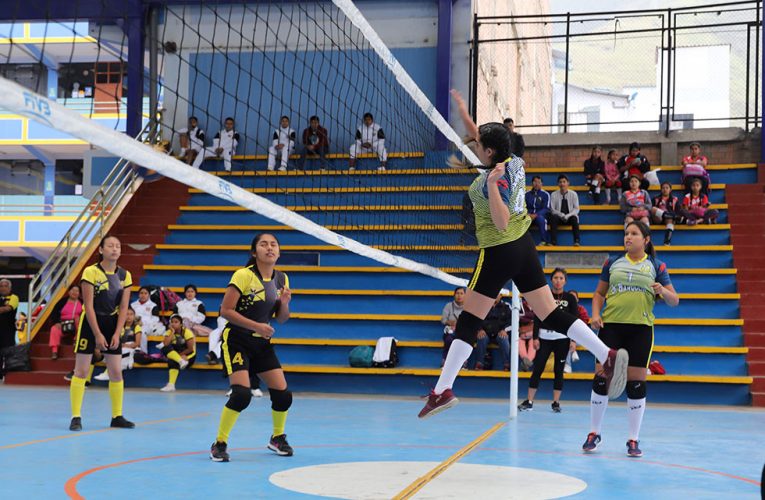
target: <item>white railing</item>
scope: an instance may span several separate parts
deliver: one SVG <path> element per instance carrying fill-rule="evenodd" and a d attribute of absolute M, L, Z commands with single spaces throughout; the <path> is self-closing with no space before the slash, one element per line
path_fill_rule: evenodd
<path fill-rule="evenodd" d="M 131 162 L 121 157 L 103 182 L 101 186 L 75 220 L 55 249 L 29 284 L 29 312 L 36 311 L 38 307 L 44 304 L 50 304 L 57 299 L 57 295 L 69 286 L 72 272 L 81 267 L 82 260 L 88 258 L 93 248 L 92 244 L 104 237 L 121 212 L 121 208 L 140 185 L 142 180 Z M 27 326 L 27 339 L 31 340 L 39 328 L 40 320 L 45 320 L 48 315 L 41 312 L 35 319 L 30 316 Z M 138 137 L 143 137 L 148 128 L 148 124 Z"/>

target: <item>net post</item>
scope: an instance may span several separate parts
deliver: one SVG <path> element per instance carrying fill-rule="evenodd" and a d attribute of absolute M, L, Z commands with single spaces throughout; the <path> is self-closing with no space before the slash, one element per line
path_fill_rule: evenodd
<path fill-rule="evenodd" d="M 512 285 L 511 323 L 510 346 L 510 398 L 509 419 L 512 420 L 517 417 L 518 395 L 518 356 L 519 328 L 520 309 L 521 305 L 520 298 L 520 293 L 514 282 Z"/>

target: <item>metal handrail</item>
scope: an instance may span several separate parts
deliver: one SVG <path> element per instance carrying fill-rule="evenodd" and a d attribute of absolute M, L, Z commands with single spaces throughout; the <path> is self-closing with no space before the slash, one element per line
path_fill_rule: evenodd
<path fill-rule="evenodd" d="M 114 209 L 139 187 L 140 178 L 136 170 L 126 158 L 120 158 L 89 202 L 76 218 L 64 236 L 29 284 L 28 296 L 30 317 L 27 323 L 27 339 L 31 340 L 41 319 L 45 317 L 42 313 L 33 318 L 31 314 L 43 304 L 50 304 L 56 299 L 56 295 L 69 286 L 68 280 L 73 269 L 77 269 L 85 258 L 89 257 L 88 247 L 95 241 L 99 241 L 106 233 L 106 228 L 110 227 L 119 212 Z M 135 139 L 139 140 L 143 139 L 148 130 L 148 123 Z"/>

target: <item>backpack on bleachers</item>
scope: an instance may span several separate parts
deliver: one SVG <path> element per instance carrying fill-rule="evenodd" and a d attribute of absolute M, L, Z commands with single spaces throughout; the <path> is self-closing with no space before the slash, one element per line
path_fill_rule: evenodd
<path fill-rule="evenodd" d="M 381 368 L 394 368 L 398 363 L 398 357 L 396 347 L 396 339 L 392 337 L 382 337 L 378 339 L 373 355 L 372 367 Z"/>
<path fill-rule="evenodd" d="M 149 291 L 149 299 L 156 304 L 161 312 L 171 312 L 176 304 L 182 300 L 176 293 L 164 287 L 161 287 L 150 285 L 145 286 Z"/>
<path fill-rule="evenodd" d="M 371 346 L 357 346 L 352 349 L 349 355 L 349 362 L 351 367 L 365 367 L 367 368 L 372 366 L 372 362 L 374 350 Z"/>

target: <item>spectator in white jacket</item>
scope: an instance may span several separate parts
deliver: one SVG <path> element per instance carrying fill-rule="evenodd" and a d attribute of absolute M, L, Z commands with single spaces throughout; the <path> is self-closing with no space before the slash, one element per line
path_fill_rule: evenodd
<path fill-rule="evenodd" d="M 217 325 L 215 329 L 211 330 L 208 340 L 208 352 L 206 356 L 209 365 L 221 364 L 221 341 L 222 333 L 227 324 L 227 320 L 221 315 L 219 310 L 219 315 L 217 319 Z"/>
<path fill-rule="evenodd" d="M 276 163 L 276 158 L 280 156 L 280 164 L 279 171 L 286 171 L 288 163 L 289 157 L 295 151 L 296 131 L 290 127 L 290 119 L 286 116 L 282 116 L 280 120 L 280 126 L 274 130 L 272 138 L 272 144 L 269 148 L 268 157 L 268 171 L 274 171 Z"/>
<path fill-rule="evenodd" d="M 219 157 L 223 159 L 224 163 L 224 167 L 226 171 L 231 171 L 231 163 L 232 157 L 236 152 L 240 136 L 234 129 L 235 123 L 233 118 L 227 117 L 224 122 L 224 129 L 217 133 L 213 141 L 213 147 L 204 149 L 194 160 L 193 167 L 199 168 L 205 159 Z"/>
<path fill-rule="evenodd" d="M 209 336 L 211 329 L 203 325 L 206 317 L 206 313 L 204 305 L 201 300 L 196 298 L 198 291 L 196 286 L 192 284 L 188 284 L 184 289 L 185 298 L 177 303 L 173 309 L 173 313 L 181 315 L 184 327 L 189 329 L 197 336 Z"/>
<path fill-rule="evenodd" d="M 557 245 L 557 231 L 559 225 L 571 225 L 574 242 L 574 246 L 580 246 L 579 221 L 578 217 L 580 209 L 578 197 L 576 192 L 569 190 L 569 181 L 566 175 L 561 174 L 558 178 L 558 183 L 559 189 L 551 194 L 550 205 L 550 241 L 552 245 Z"/>
<path fill-rule="evenodd" d="M 187 164 L 192 165 L 199 154 L 204 148 L 205 138 L 204 130 L 199 127 L 198 120 L 194 115 L 188 119 L 188 128 L 183 128 L 179 131 L 181 148 L 180 155 Z"/>
<path fill-rule="evenodd" d="M 166 329 L 159 316 L 159 306 L 151 300 L 149 290 L 145 287 L 139 288 L 139 298 L 131 304 L 131 306 L 141 321 L 143 335 L 163 335 Z"/>
<path fill-rule="evenodd" d="M 387 162 L 387 152 L 385 148 L 385 135 L 380 125 L 374 122 L 374 119 L 371 113 L 365 113 L 363 117 L 363 123 L 358 127 L 355 138 L 355 143 L 351 145 L 350 150 L 349 171 L 355 170 L 356 158 L 358 154 L 368 152 L 376 153 L 380 163 L 377 171 L 385 171 Z"/>

